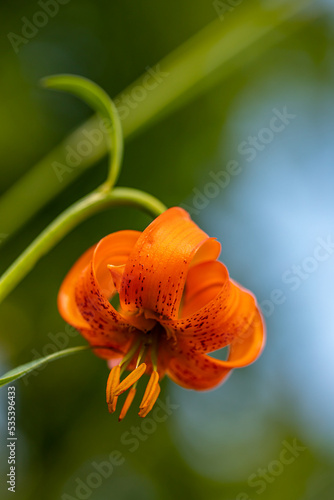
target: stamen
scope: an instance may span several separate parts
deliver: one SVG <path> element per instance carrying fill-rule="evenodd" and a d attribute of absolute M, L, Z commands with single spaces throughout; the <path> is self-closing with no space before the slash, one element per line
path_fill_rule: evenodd
<path fill-rule="evenodd" d="M 161 386 L 157 385 L 149 403 L 143 408 L 141 408 L 138 414 L 139 416 L 143 418 L 147 416 L 147 415 L 152 409 L 159 395 L 160 391 L 160 387 Z"/>
<path fill-rule="evenodd" d="M 113 396 L 118 396 L 124 392 L 130 387 L 145 373 L 146 369 L 146 365 L 147 364 L 143 363 L 134 370 L 121 382 L 113 393 Z"/>
<path fill-rule="evenodd" d="M 127 396 L 118 419 L 120 422 L 125 417 L 128 410 L 135 396 L 136 392 L 136 388 L 134 387 L 132 387 L 127 395 Z"/>
<path fill-rule="evenodd" d="M 132 345 L 130 349 L 126 355 L 124 357 L 121 363 L 120 362 L 121 370 L 121 374 L 125 370 L 127 366 L 131 361 L 139 346 L 141 342 L 141 340 L 140 339 L 135 342 Z"/>
<path fill-rule="evenodd" d="M 110 373 L 108 377 L 106 389 L 106 399 L 107 403 L 110 403 L 112 398 L 112 393 L 119 384 L 120 370 L 120 366 L 118 365 L 111 369 Z"/>
<path fill-rule="evenodd" d="M 148 348 L 148 344 L 144 343 L 145 344 L 142 344 L 140 351 L 138 355 L 136 366 L 136 369 L 139 366 L 142 360 L 145 360 L 146 355 Z"/>
<path fill-rule="evenodd" d="M 147 386 L 142 400 L 140 405 L 140 409 L 141 409 L 147 406 L 151 399 L 154 393 L 158 383 L 159 379 L 159 375 L 157 371 L 153 371 L 150 378 Z"/>
<path fill-rule="evenodd" d="M 108 377 L 106 389 L 106 401 L 108 405 L 109 412 L 112 413 L 114 412 L 116 408 L 117 398 L 114 397 L 114 392 L 116 388 L 119 384 L 120 376 L 120 366 L 118 365 L 111 369 L 110 373 Z"/>
<path fill-rule="evenodd" d="M 117 403 L 118 397 L 117 398 L 116 396 L 112 398 L 112 402 L 110 403 L 108 403 L 108 407 L 109 413 L 113 413 L 115 412 Z"/>

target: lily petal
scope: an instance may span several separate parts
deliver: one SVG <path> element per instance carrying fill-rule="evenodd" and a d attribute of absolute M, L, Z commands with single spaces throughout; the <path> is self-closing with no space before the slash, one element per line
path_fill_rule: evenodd
<path fill-rule="evenodd" d="M 121 265 L 117 265 L 108 264 L 107 266 L 111 274 L 114 286 L 118 292 L 119 292 L 122 279 L 125 267 L 125 264 Z"/>
<path fill-rule="evenodd" d="M 102 292 L 107 298 L 113 296 L 116 290 L 113 278 L 107 266 L 111 266 L 120 269 L 125 265 L 141 233 L 137 231 L 125 230 L 110 234 L 102 239 L 96 246 L 93 256 L 93 265 L 95 277 Z"/>
<path fill-rule="evenodd" d="M 169 361 L 165 360 L 167 367 L 167 373 L 172 380 L 183 387 L 196 390 L 207 390 L 217 386 L 220 383 L 224 381 L 233 369 L 247 366 L 257 359 L 263 349 L 265 338 L 265 330 L 261 314 L 257 311 L 249 328 L 242 338 L 239 338 L 231 344 L 228 360 L 224 361 L 215 359 L 204 354 L 200 354 L 193 348 L 183 349 L 179 346 L 169 347 L 170 351 L 170 357 Z"/>
<path fill-rule="evenodd" d="M 260 355 L 264 347 L 266 339 L 266 333 L 265 324 L 261 312 L 257 309 L 253 319 L 248 329 L 241 335 L 236 338 L 230 347 L 229 357 L 225 364 L 236 368 L 247 366 L 256 360 Z"/>
<path fill-rule="evenodd" d="M 199 264 L 190 269 L 187 276 L 183 301 L 183 305 L 181 311 L 180 318 L 184 318 L 193 314 L 206 305 L 218 295 L 229 280 L 229 275 L 226 267 L 220 261 L 212 261 Z"/>
<path fill-rule="evenodd" d="M 57 303 L 59 311 L 63 319 L 77 329 L 81 331 L 81 329 L 89 329 L 89 325 L 82 316 L 77 306 L 75 299 L 75 293 L 74 293 L 77 282 L 84 269 L 88 266 L 91 261 L 96 245 L 87 250 L 76 262 L 69 271 L 64 280 L 59 291 Z"/>
<path fill-rule="evenodd" d="M 166 373 L 175 383 L 187 389 L 202 390 L 207 390 L 217 386 L 219 384 L 228 376 L 232 368 L 221 366 L 218 361 L 206 355 L 182 351 L 179 356 L 176 356 L 170 359 Z"/>
<path fill-rule="evenodd" d="M 94 247 L 85 253 L 72 268 L 65 279 L 61 287 L 58 299 L 59 309 L 64 319 L 76 327 L 93 346 L 102 346 L 106 349 L 95 350 L 96 354 L 109 360 L 125 353 L 133 337 L 134 330 L 123 316 L 112 307 L 108 299 L 113 296 L 116 292 L 112 277 L 108 268 L 108 264 L 121 265 L 125 263 L 141 233 L 134 231 L 119 231 L 104 238 Z"/>
<path fill-rule="evenodd" d="M 180 208 L 175 207 L 166 211 L 151 223 L 143 232 L 139 238 L 126 264 L 122 280 L 120 294 L 120 301 L 122 308 L 131 311 L 145 311 L 145 315 L 159 320 L 164 319 L 177 318 L 188 270 L 191 266 L 206 261 L 215 260 L 220 252 L 220 244 L 213 238 L 209 238 L 190 218 L 189 214 Z"/>
<path fill-rule="evenodd" d="M 256 300 L 253 295 L 229 278 L 226 267 L 219 262 L 207 262 L 196 266 L 190 270 L 187 281 L 184 305 L 182 315 L 192 313 L 177 320 L 161 320 L 161 324 L 170 331 L 174 331 L 174 335 L 179 343 L 188 345 L 202 353 L 207 353 L 224 347 L 232 343 L 236 338 L 241 337 L 247 332 L 257 310 Z"/>

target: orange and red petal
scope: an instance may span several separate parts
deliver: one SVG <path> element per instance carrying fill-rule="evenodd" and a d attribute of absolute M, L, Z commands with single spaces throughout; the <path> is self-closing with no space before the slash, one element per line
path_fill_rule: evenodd
<path fill-rule="evenodd" d="M 107 266 L 111 264 L 118 266 L 125 263 L 135 244 L 140 233 L 135 231 L 120 231 L 103 238 L 97 245 L 86 252 L 72 268 L 66 277 L 60 289 L 58 300 L 59 309 L 64 319 L 78 329 L 92 346 L 102 346 L 107 349 L 96 350 L 96 354 L 106 358 L 113 358 L 125 353 L 133 339 L 135 329 L 111 305 L 108 299 L 113 296 L 116 292 L 112 277 Z"/>
<path fill-rule="evenodd" d="M 254 362 L 260 355 L 265 345 L 266 337 L 266 333 L 265 324 L 261 312 L 257 309 L 249 327 L 242 335 L 238 336 L 230 346 L 229 359 L 224 363 L 229 363 L 232 368 L 237 368 L 246 366 Z"/>
<path fill-rule="evenodd" d="M 187 345 L 202 353 L 207 353 L 224 347 L 230 344 L 237 338 L 243 335 L 248 329 L 257 311 L 256 301 L 252 294 L 238 285 L 229 278 L 227 270 L 224 265 L 217 261 L 204 263 L 196 266 L 189 271 L 181 319 L 173 320 L 162 320 L 161 323 L 164 327 L 173 332 L 179 343 Z"/>
<path fill-rule="evenodd" d="M 206 355 L 183 350 L 178 356 L 171 357 L 166 373 L 175 383 L 187 389 L 200 390 L 208 390 L 214 388 L 225 380 L 232 369 L 228 367 L 221 366 L 220 362 Z"/>
<path fill-rule="evenodd" d="M 58 309 L 63 319 L 74 327 L 79 330 L 84 329 L 89 329 L 89 325 L 82 316 L 77 306 L 75 298 L 75 289 L 79 278 L 83 271 L 91 262 L 96 245 L 95 245 L 89 249 L 77 260 L 68 273 L 63 281 L 58 294 Z"/>
<path fill-rule="evenodd" d="M 161 354 L 163 361 L 167 366 L 166 372 L 171 379 L 183 387 L 196 390 L 207 390 L 215 387 L 224 381 L 233 369 L 247 366 L 256 360 L 259 356 L 263 348 L 265 340 L 265 330 L 261 314 L 257 310 L 248 329 L 241 338 L 239 337 L 231 344 L 228 359 L 225 361 L 218 360 L 203 354 L 198 353 L 196 349 L 178 344 L 172 347 L 169 344 Z"/>
<path fill-rule="evenodd" d="M 143 232 L 139 238 L 126 264 L 121 284 L 120 297 L 122 308 L 131 311 L 145 311 L 146 317 L 151 317 L 155 319 L 166 318 L 177 318 L 188 270 L 191 266 L 206 261 L 214 260 L 218 257 L 220 250 L 220 244 L 214 239 L 207 236 L 190 218 L 189 214 L 180 208 L 175 207 L 166 211 L 152 222 Z"/>
<path fill-rule="evenodd" d="M 141 233 L 137 231 L 125 230 L 113 233 L 105 237 L 96 245 L 92 260 L 94 275 L 101 292 L 108 298 L 109 298 L 116 292 L 115 283 L 108 267 L 109 265 L 114 266 L 120 269 L 125 265 Z"/>
<path fill-rule="evenodd" d="M 191 268 L 188 273 L 186 281 L 184 294 L 182 302 L 182 307 L 180 311 L 180 319 L 185 318 L 190 316 L 206 305 L 218 295 L 229 280 L 229 275 L 226 267 L 220 261 L 211 261 L 202 263 Z"/>

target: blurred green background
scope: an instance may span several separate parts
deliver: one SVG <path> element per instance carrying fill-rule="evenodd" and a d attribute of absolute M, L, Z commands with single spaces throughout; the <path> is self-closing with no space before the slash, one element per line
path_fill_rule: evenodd
<path fill-rule="evenodd" d="M 164 421 L 143 424 L 134 406 L 121 424 L 108 414 L 104 400 L 107 371 L 105 363 L 88 352 L 63 359 L 15 383 L 17 411 L 17 479 L 15 499 L 71 499 L 162 500 L 190 498 L 196 500 L 332 500 L 334 496 L 333 465 L 334 460 L 333 327 L 333 216 L 334 26 L 333 2 L 313 1 L 308 8 L 271 30 L 266 38 L 236 54 L 232 45 L 228 72 L 199 95 L 183 96 L 177 109 L 139 132 L 126 145 L 124 163 L 119 184 L 149 191 L 169 206 L 187 206 L 198 225 L 222 242 L 222 258 L 233 278 L 255 292 L 265 314 L 269 340 L 261 359 L 252 366 L 234 373 L 225 385 L 208 393 L 189 392 L 165 380 L 161 400 L 169 399 L 172 409 L 161 411 Z M 121 2 L 73 0 L 58 3 L 59 9 L 35 35 L 14 49 L 7 33 L 22 34 L 23 18 L 30 20 L 41 8 L 37 1 L 0 2 L 1 36 L 0 44 L 1 148 L 0 190 L 2 194 L 92 112 L 76 98 L 40 89 L 37 81 L 48 74 L 69 72 L 93 79 L 114 97 L 167 54 L 214 20 L 223 34 L 232 24 L 247 45 L 248 31 L 242 27 L 245 20 L 261 27 L 261 13 L 270 17 L 284 1 L 254 0 L 214 2 L 184 0 Z M 143 230 L 151 218 L 130 208 L 108 210 L 84 222 L 51 251 L 1 305 L 0 372 L 55 350 L 84 343 L 78 334 L 70 335 L 56 308 L 56 295 L 66 271 L 83 251 L 108 233 L 126 228 Z M 9 241 L 3 233 L 0 220 L 2 272 L 57 214 L 104 180 L 107 162 L 105 158 L 85 172 L 48 204 Z M 1 468 L 1 498 L 11 498 L 7 488 L 7 389 L 0 390 Z M 43 185 L 37 185 L 16 202 L 26 208 L 43 190 Z M 224 184 L 218 182 L 230 161 L 237 162 L 239 171 Z M 279 131 L 271 127 L 272 119 L 286 109 L 290 117 L 283 120 Z"/>

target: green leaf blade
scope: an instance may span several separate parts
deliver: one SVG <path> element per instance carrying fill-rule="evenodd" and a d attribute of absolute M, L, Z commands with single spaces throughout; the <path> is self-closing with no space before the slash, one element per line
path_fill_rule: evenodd
<path fill-rule="evenodd" d="M 0 379 L 0 387 L 8 384 L 22 377 L 44 365 L 50 362 L 63 357 L 74 354 L 81 351 L 87 350 L 91 347 L 87 346 L 78 346 L 76 347 L 68 348 L 64 350 L 53 353 L 43 358 L 40 358 L 27 363 L 13 369 L 4 374 Z"/>

